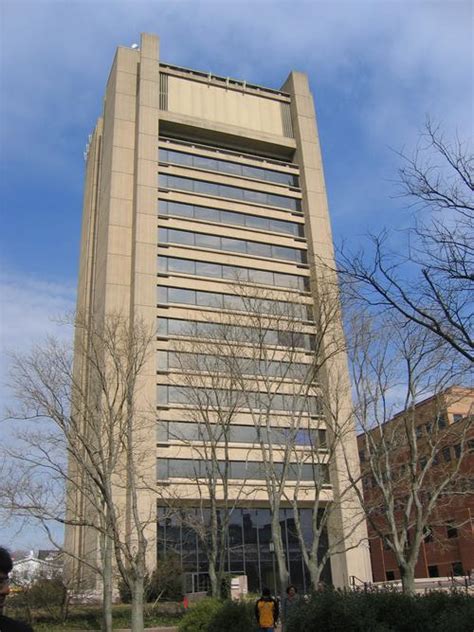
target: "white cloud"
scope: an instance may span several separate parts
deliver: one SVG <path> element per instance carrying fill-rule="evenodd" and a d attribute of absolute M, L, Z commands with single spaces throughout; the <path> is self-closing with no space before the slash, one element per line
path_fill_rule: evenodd
<path fill-rule="evenodd" d="M 53 335 L 58 338 L 70 340 L 72 334 L 71 327 L 61 325 L 58 321 L 68 313 L 72 312 L 75 307 L 75 289 L 74 285 L 41 280 L 31 276 L 22 276 L 15 273 L 8 274 L 1 272 L 0 277 L 0 392 L 4 404 L 8 396 L 5 386 L 8 375 L 8 361 L 9 353 L 25 352 L 33 345 L 40 343 L 49 335 Z"/>

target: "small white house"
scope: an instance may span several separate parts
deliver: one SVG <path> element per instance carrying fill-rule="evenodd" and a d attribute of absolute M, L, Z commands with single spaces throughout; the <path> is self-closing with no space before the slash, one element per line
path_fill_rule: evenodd
<path fill-rule="evenodd" d="M 62 563 L 58 552 L 44 551 L 39 551 L 37 557 L 34 552 L 30 550 L 30 554 L 26 557 L 13 562 L 13 568 L 10 576 L 13 582 L 19 585 L 27 585 L 31 583 L 35 580 L 41 577 L 50 579 L 55 576 L 62 573 Z"/>

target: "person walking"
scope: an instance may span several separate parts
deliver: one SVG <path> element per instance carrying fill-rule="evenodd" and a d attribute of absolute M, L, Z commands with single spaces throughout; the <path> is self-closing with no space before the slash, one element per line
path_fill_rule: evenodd
<path fill-rule="evenodd" d="M 279 616 L 279 604 L 278 600 L 272 597 L 270 589 L 264 588 L 262 591 L 262 595 L 257 601 L 255 605 L 255 616 L 260 629 L 263 632 L 275 632 Z"/>
<path fill-rule="evenodd" d="M 297 588 L 293 585 L 289 585 L 286 590 L 286 595 L 282 602 L 282 632 L 285 632 L 287 624 L 289 614 L 293 611 L 300 601 L 300 597 L 297 592 Z"/>

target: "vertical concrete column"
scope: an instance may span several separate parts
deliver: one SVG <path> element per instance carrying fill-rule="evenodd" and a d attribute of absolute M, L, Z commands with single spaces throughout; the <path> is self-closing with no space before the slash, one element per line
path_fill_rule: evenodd
<path fill-rule="evenodd" d="M 155 35 L 141 34 L 141 40 L 136 102 L 137 113 L 135 130 L 136 134 L 135 163 L 132 266 L 130 314 L 135 321 L 143 323 L 149 332 L 156 330 L 157 219 L 159 94 L 159 40 Z M 156 493 L 154 489 L 156 482 L 156 446 L 155 442 L 156 420 L 156 345 L 152 343 L 146 364 L 140 376 L 138 385 L 137 416 L 134 430 L 137 447 L 136 457 L 140 468 L 139 474 L 145 484 L 139 498 L 141 519 L 149 524 L 145 534 L 148 540 L 148 565 L 151 570 L 156 566 Z"/>
<path fill-rule="evenodd" d="M 96 248 L 96 233 L 98 198 L 98 188 L 100 177 L 103 119 L 99 118 L 88 148 L 84 193 L 81 239 L 81 247 L 76 312 L 81 318 L 90 313 L 93 294 Z M 92 562 L 97 558 L 95 539 L 86 547 L 86 529 L 68 524 L 65 528 L 64 549 L 77 557 L 65 556 L 65 576 L 69 582 L 74 580 L 76 589 L 80 590 L 84 581 L 93 586 L 94 579 L 90 573 L 85 577 L 85 567 L 80 564 L 79 559 L 88 559 Z M 73 460 L 68 463 L 68 474 L 71 480 L 79 481 L 78 485 L 69 483 L 66 487 L 66 511 L 67 519 L 73 521 L 87 514 L 88 508 L 80 491 L 84 472 L 79 469 Z M 82 388 L 87 389 L 87 369 L 80 351 L 85 343 L 84 331 L 76 330 L 75 337 L 74 374 L 76 381 L 82 384 Z"/>
<path fill-rule="evenodd" d="M 315 301 L 315 314 L 324 313 L 323 301 L 337 301 L 337 279 L 330 269 L 334 267 L 334 253 L 320 148 L 313 101 L 306 74 L 292 72 L 282 89 L 291 94 L 291 117 L 297 148 L 294 161 L 299 165 L 311 275 L 312 291 Z M 364 581 L 371 581 L 370 561 L 368 548 L 366 522 L 361 522 L 354 530 L 354 526 L 360 519 L 360 508 L 355 492 L 344 493 L 344 501 L 340 499 L 341 492 L 347 489 L 347 476 L 342 449 L 338 448 L 330 468 L 331 482 L 333 487 L 335 507 L 329 529 L 330 542 L 339 541 L 342 535 L 345 539 L 348 550 L 331 556 L 331 566 L 333 581 L 336 586 L 348 585 L 350 576 L 354 575 Z M 351 408 L 351 392 L 345 352 L 341 351 L 326 364 L 322 387 L 328 393 L 331 408 L 338 411 L 339 421 L 345 425 L 344 438 L 345 449 L 354 471 L 358 471 L 358 454 L 355 431 L 352 422 L 348 425 Z M 337 315 L 331 326 L 331 340 L 343 340 L 342 323 Z"/>
<path fill-rule="evenodd" d="M 120 313 L 125 317 L 129 316 L 131 275 L 132 235 L 134 188 L 134 168 L 136 141 L 135 136 L 136 114 L 137 80 L 139 56 L 137 51 L 125 48 L 118 48 L 107 86 L 104 105 L 104 127 L 97 237 L 98 244 L 97 251 L 95 292 L 95 313 L 100 315 L 113 312 Z"/>

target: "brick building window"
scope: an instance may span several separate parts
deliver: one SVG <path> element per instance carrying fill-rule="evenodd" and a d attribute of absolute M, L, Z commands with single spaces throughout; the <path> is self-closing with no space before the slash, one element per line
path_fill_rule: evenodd
<path fill-rule="evenodd" d="M 458 529 L 452 525 L 448 525 L 447 528 L 447 537 L 450 539 L 457 538 L 458 536 Z"/>

